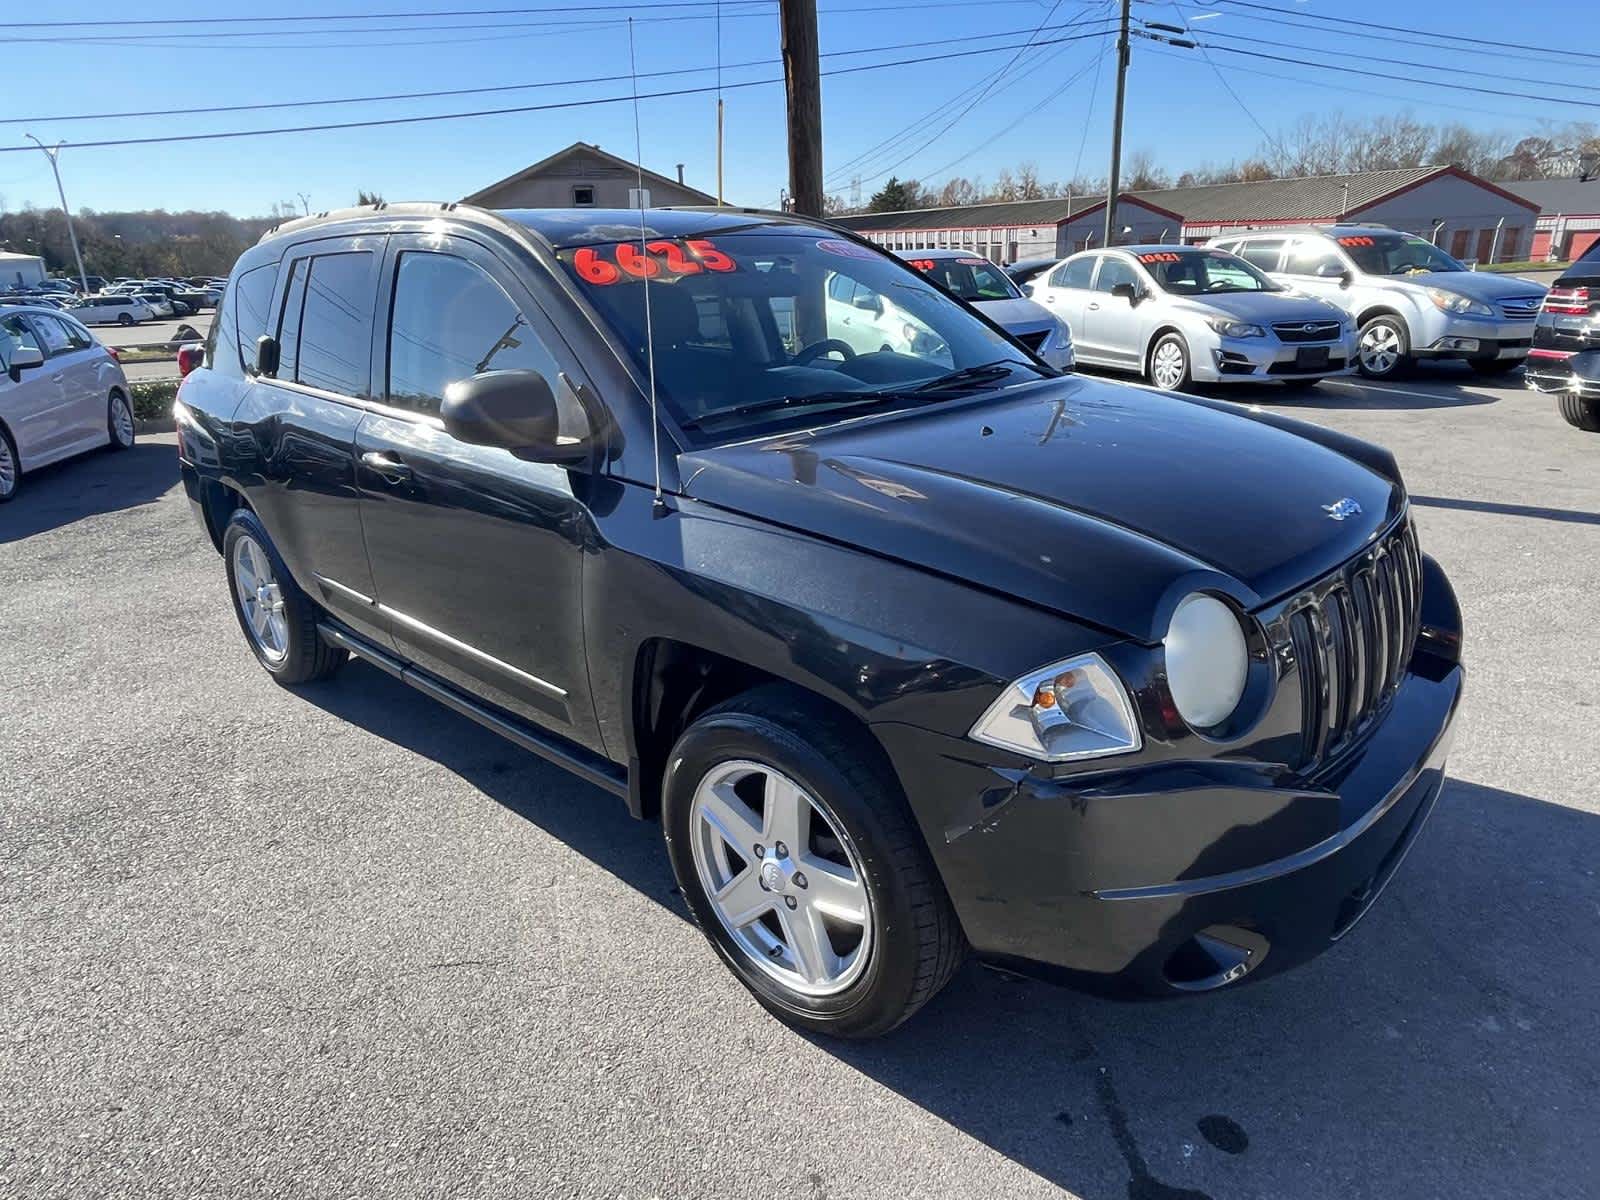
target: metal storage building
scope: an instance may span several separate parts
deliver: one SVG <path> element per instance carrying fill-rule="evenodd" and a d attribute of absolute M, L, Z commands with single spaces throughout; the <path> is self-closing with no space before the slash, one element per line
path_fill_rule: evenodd
<path fill-rule="evenodd" d="M 1578 180 L 1569 179 L 1516 182 L 1506 184 L 1507 189 L 1540 207 L 1528 258 L 1535 261 L 1572 261 L 1600 242 L 1600 180 Z"/>

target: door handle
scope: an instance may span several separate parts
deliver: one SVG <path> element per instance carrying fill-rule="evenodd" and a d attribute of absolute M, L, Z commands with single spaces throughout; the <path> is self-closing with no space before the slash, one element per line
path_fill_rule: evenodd
<path fill-rule="evenodd" d="M 366 451 L 361 456 L 361 463 L 390 482 L 400 482 L 411 478 L 411 469 L 392 453 L 380 451 Z"/>
<path fill-rule="evenodd" d="M 1045 302 L 1053 304 L 1055 301 L 1054 295 L 1050 293 L 1046 293 L 1045 298 Z"/>
<path fill-rule="evenodd" d="M 1087 305 L 1088 310 L 1093 311 L 1099 310 L 1101 306 L 1098 302 L 1093 302 Z"/>

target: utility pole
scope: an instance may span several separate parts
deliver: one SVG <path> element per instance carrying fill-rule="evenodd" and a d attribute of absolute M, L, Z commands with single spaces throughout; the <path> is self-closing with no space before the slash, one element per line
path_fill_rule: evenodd
<path fill-rule="evenodd" d="M 1130 14 L 1131 0 L 1121 0 L 1120 25 L 1117 47 L 1117 71 L 1112 132 L 1111 155 L 1105 210 L 1103 246 L 1115 245 L 1117 204 L 1120 181 L 1122 138 L 1127 71 L 1130 57 Z"/>
<path fill-rule="evenodd" d="M 54 147 L 48 147 L 29 132 L 26 137 L 35 142 L 51 163 L 75 261 L 77 266 L 80 283 L 83 293 L 87 294 L 89 290 L 71 213 L 66 200 L 57 158 L 63 143 L 59 143 Z"/>
<path fill-rule="evenodd" d="M 820 217 L 823 211 L 823 191 L 820 77 L 816 0 L 779 0 L 782 37 L 782 54 L 786 83 L 790 192 L 795 212 Z"/>

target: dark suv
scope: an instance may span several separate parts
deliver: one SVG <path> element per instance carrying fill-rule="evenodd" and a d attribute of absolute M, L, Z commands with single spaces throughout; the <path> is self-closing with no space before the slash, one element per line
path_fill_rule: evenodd
<path fill-rule="evenodd" d="M 689 906 L 722 959 L 769 1009 L 806 1028 L 859 1037 L 892 1029 L 944 985 L 969 946 L 986 960 L 1113 992 L 1164 995 L 1221 988 L 1305 960 L 1351 929 L 1398 865 L 1434 805 L 1462 682 L 1459 611 L 1444 573 L 1419 551 L 1404 487 L 1389 453 L 1344 435 L 1259 412 L 1056 373 L 973 310 L 863 240 L 803 217 L 743 211 L 484 211 L 450 204 L 377 206 L 296 221 L 268 234 L 237 263 L 200 367 L 186 377 L 176 406 L 184 487 L 224 563 L 240 626 L 259 663 L 284 685 L 321 680 L 353 655 L 662 820 L 669 860 Z M 902 349 L 855 350 L 830 324 L 829 287 L 839 276 L 890 299 L 914 332 Z"/>
<path fill-rule="evenodd" d="M 1526 386 L 1539 391 L 1557 393 L 1561 414 L 1572 425 L 1589 432 L 1600 432 L 1600 243 L 1594 245 L 1559 277 L 1546 296 L 1535 329 L 1525 372 Z"/>

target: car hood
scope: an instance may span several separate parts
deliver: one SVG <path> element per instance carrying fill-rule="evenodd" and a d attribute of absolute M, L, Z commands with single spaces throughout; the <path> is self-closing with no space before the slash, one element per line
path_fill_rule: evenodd
<path fill-rule="evenodd" d="M 1231 318 L 1255 324 L 1268 325 L 1275 323 L 1342 320 L 1342 311 L 1320 298 L 1285 292 L 1239 292 L 1190 297 L 1172 297 L 1176 307 L 1203 315 L 1225 315 Z"/>
<path fill-rule="evenodd" d="M 1446 289 L 1480 300 L 1495 301 L 1511 297 L 1543 296 L 1548 289 L 1545 285 L 1517 277 L 1484 272 L 1464 271 L 1431 272 L 1395 277 L 1398 281 Z"/>
<path fill-rule="evenodd" d="M 1338 438 L 1306 425 L 1309 438 L 1281 427 L 1281 419 L 1245 415 L 1123 384 L 1073 377 L 1024 385 L 1001 393 L 687 453 L 679 461 L 686 494 L 693 498 L 957 578 L 1147 642 L 1161 638 L 1173 605 L 1193 587 L 1216 588 L 1251 609 L 1297 589 L 1357 553 L 1404 508 L 1404 494 L 1396 480 L 1310 437 Z M 1333 520 L 1328 507 L 1350 498 L 1360 513 Z"/>
<path fill-rule="evenodd" d="M 995 323 L 1009 332 L 1018 333 L 1034 332 L 1055 327 L 1055 317 L 1040 304 L 1027 298 L 1013 298 L 1002 300 L 974 301 L 973 306 Z"/>

